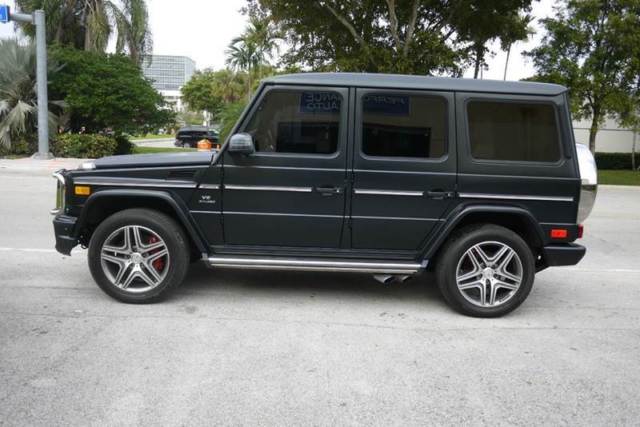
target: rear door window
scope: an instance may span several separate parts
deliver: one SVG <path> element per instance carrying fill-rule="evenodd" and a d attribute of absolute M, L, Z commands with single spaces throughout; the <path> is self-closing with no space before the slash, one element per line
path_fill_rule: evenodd
<path fill-rule="evenodd" d="M 362 150 L 365 155 L 379 157 L 396 157 L 429 159 L 442 157 L 446 154 L 447 134 L 447 104 L 445 99 L 440 97 L 386 92 L 384 93 L 369 93 L 362 97 Z"/>
<path fill-rule="evenodd" d="M 471 153 L 473 158 L 481 160 L 554 163 L 560 160 L 561 154 L 558 127 L 554 105 L 543 103 L 503 102 L 471 100 L 467 104 L 467 115 Z"/>

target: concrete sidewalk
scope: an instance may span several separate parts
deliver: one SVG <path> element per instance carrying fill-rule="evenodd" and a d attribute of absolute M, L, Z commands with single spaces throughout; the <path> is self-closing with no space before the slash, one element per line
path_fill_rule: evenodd
<path fill-rule="evenodd" d="M 20 159 L 0 159 L 0 171 L 14 171 L 18 172 L 22 171 L 26 172 L 43 173 L 52 173 L 60 169 L 76 169 L 80 164 L 89 160 L 90 159 L 64 158 L 56 158 L 49 160 L 38 160 L 30 158 L 22 158 Z"/>

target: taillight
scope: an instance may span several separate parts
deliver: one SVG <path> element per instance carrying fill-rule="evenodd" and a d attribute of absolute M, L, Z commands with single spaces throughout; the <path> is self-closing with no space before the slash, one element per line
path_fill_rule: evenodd
<path fill-rule="evenodd" d="M 577 234 L 577 238 L 579 239 L 583 237 L 584 230 L 584 226 L 581 224 L 578 225 Z"/>
<path fill-rule="evenodd" d="M 567 238 L 568 234 L 568 233 L 567 229 L 551 229 L 550 236 L 551 238 L 556 239 L 563 239 Z"/>

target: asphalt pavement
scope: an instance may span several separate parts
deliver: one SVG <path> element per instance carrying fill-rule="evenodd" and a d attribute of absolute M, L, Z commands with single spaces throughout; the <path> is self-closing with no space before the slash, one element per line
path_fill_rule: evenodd
<path fill-rule="evenodd" d="M 581 265 L 541 271 L 526 303 L 507 317 L 486 320 L 463 317 L 447 308 L 429 276 L 415 278 L 402 285 L 384 286 L 366 275 L 212 270 L 194 264 L 185 283 L 164 303 L 143 306 L 119 304 L 102 293 L 89 275 L 85 251 L 77 248 L 69 258 L 54 252 L 50 211 L 54 201 L 54 180 L 47 175 L 51 167 L 0 167 L 0 425 L 436 425 L 639 425 L 640 416 L 640 188 L 601 187 L 593 216 L 586 222 L 584 243 L 589 250 Z"/>

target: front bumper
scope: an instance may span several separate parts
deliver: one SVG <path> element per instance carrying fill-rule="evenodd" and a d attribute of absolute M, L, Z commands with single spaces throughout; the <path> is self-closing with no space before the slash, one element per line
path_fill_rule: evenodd
<path fill-rule="evenodd" d="M 544 260 L 547 267 L 575 265 L 583 258 L 586 252 L 586 247 L 572 243 L 568 243 L 566 244 L 561 244 L 545 246 L 544 249 Z"/>
<path fill-rule="evenodd" d="M 62 254 L 66 255 L 70 255 L 72 249 L 79 244 L 78 238 L 74 234 L 74 229 L 78 218 L 65 215 L 58 215 L 53 219 L 54 230 L 56 241 L 55 249 Z"/>

